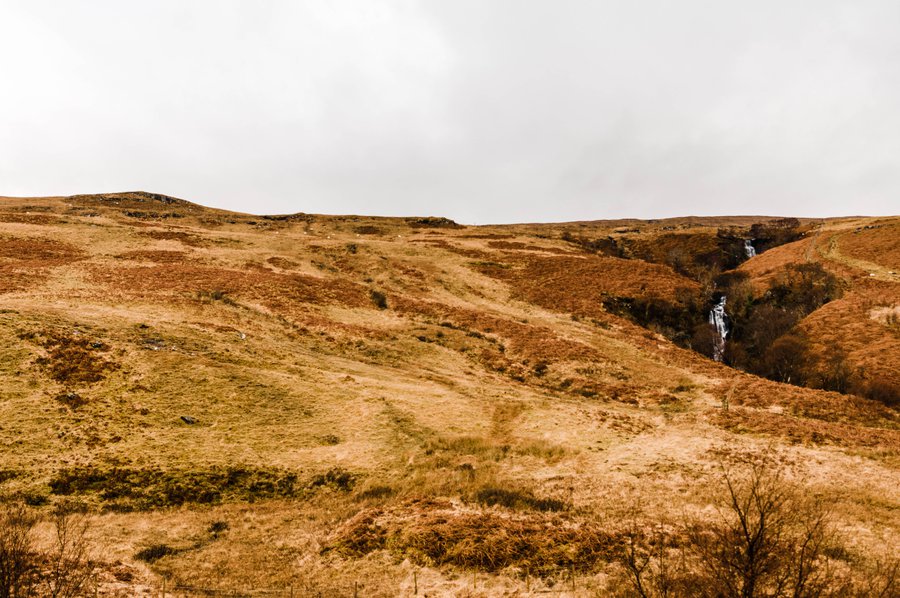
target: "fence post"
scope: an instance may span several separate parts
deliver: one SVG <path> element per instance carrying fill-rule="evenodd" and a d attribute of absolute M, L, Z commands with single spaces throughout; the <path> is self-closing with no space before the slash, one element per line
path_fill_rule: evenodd
<path fill-rule="evenodd" d="M 413 574 L 414 578 L 414 595 L 418 594 L 417 576 L 417 572 L 414 568 Z"/>

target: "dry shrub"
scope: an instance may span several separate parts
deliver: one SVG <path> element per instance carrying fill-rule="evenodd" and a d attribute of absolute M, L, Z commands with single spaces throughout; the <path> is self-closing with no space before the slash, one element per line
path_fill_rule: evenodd
<path fill-rule="evenodd" d="M 863 395 L 872 400 L 877 401 L 891 407 L 896 408 L 900 407 L 900 383 L 882 379 L 871 379 L 860 383 L 856 389 L 858 393 Z"/>
<path fill-rule="evenodd" d="M 73 391 L 68 391 L 57 394 L 55 397 L 56 400 L 72 410 L 76 410 L 88 403 L 87 399 L 86 399 L 79 394 Z"/>
<path fill-rule="evenodd" d="M 187 503 L 216 503 L 226 500 L 253 500 L 261 498 L 279 498 L 295 496 L 303 487 L 295 473 L 275 469 L 245 468 L 235 466 L 227 468 L 212 468 L 204 470 L 174 470 L 115 468 L 106 469 L 94 467 L 64 469 L 56 472 L 49 483 L 52 494 L 65 496 L 95 493 L 111 507 L 127 510 L 133 508 L 146 509 L 181 505 Z"/>
<path fill-rule="evenodd" d="M 805 495 L 795 486 L 784 479 L 780 468 L 763 461 L 746 464 L 738 471 L 723 468 L 721 486 L 714 498 L 714 516 L 703 520 L 687 519 L 669 531 L 658 525 L 648 534 L 635 522 L 626 534 L 619 556 L 633 594 L 644 598 L 670 596 L 695 596 L 713 598 L 792 598 L 859 595 L 894 596 L 898 589 L 898 566 L 896 561 L 855 562 L 834 530 L 829 506 L 818 498 Z"/>
<path fill-rule="evenodd" d="M 395 512 L 376 509 L 364 511 L 348 522 L 338 533 L 331 547 L 348 556 L 360 556 L 383 547 L 398 555 L 428 566 L 452 565 L 456 567 L 493 572 L 513 568 L 536 575 L 549 575 L 566 570 L 590 571 L 599 563 L 611 560 L 618 538 L 594 524 L 556 515 L 462 512 L 454 510 L 449 503 L 440 501 L 413 501 L 400 506 Z"/>
<path fill-rule="evenodd" d="M 33 545 L 33 529 L 37 521 L 36 516 L 22 504 L 6 505 L 0 512 L 0 598 L 12 598 L 29 595 L 33 583 L 37 557 Z"/>
<path fill-rule="evenodd" d="M 380 235 L 384 233 L 384 230 L 376 226 L 372 225 L 361 225 L 354 228 L 353 230 L 356 234 L 365 235 Z"/>
<path fill-rule="evenodd" d="M 265 261 L 272 265 L 282 269 L 289 270 L 294 269 L 300 265 L 296 262 L 286 258 L 278 256 L 272 256 Z"/>
<path fill-rule="evenodd" d="M 90 546 L 88 538 L 91 522 L 88 516 L 63 505 L 57 511 L 54 517 L 55 532 L 51 549 L 46 555 L 46 564 L 41 576 L 47 595 L 56 598 L 72 598 L 82 595 L 95 569 L 95 564 L 90 557 Z"/>
<path fill-rule="evenodd" d="M 780 471 L 764 464 L 753 463 L 744 472 L 737 474 L 723 469 L 723 485 L 716 504 L 716 518 L 708 525 L 690 527 L 689 532 L 690 549 L 698 558 L 700 565 L 698 583 L 703 595 L 747 596 L 820 596 L 833 583 L 823 550 L 832 542 L 831 515 L 826 505 L 819 501 L 802 497 L 797 490 L 783 479 Z"/>
<path fill-rule="evenodd" d="M 51 493 L 61 496 L 96 494 L 110 509 L 121 510 L 161 508 L 186 504 L 215 504 L 227 501 L 252 501 L 275 498 L 291 498 L 308 495 L 325 490 L 348 493 L 356 483 L 357 476 L 340 468 L 334 468 L 303 481 L 295 471 L 285 469 L 234 465 L 226 467 L 216 466 L 187 470 L 151 468 L 144 469 L 120 467 L 107 468 L 95 467 L 80 467 L 57 470 L 49 481 Z"/>
<path fill-rule="evenodd" d="M 12 504 L 4 507 L 0 514 L 0 598 L 13 598 L 36 595 L 57 598 L 73 598 L 84 595 L 87 584 L 96 567 L 95 561 L 91 560 L 91 546 L 89 540 L 91 521 L 87 515 L 79 513 L 64 505 L 57 509 L 53 517 L 54 531 L 52 544 L 47 551 L 39 551 L 34 541 L 33 530 L 38 521 L 38 516 L 22 504 Z"/>
<path fill-rule="evenodd" d="M 36 359 L 36 363 L 45 368 L 53 379 L 64 384 L 71 384 L 94 383 L 103 379 L 107 372 L 116 370 L 119 366 L 115 363 L 104 358 L 99 354 L 106 350 L 106 346 L 101 343 L 82 337 L 75 337 L 64 334 L 51 334 L 42 343 L 48 352 L 47 356 Z"/>
<path fill-rule="evenodd" d="M 448 218 L 444 217 L 421 217 L 419 218 L 407 218 L 406 221 L 411 228 L 449 228 L 456 229 L 465 228 L 464 226 L 459 224 Z"/>
<path fill-rule="evenodd" d="M 513 488 L 494 486 L 486 486 L 477 490 L 474 495 L 475 502 L 487 506 L 499 505 L 509 509 L 520 510 L 551 511 L 563 511 L 569 506 L 563 501 L 551 498 L 538 498 L 531 491 Z"/>
<path fill-rule="evenodd" d="M 371 300 L 374 305 L 379 309 L 383 310 L 387 308 L 388 304 L 386 295 L 382 292 L 374 289 L 371 289 L 369 295 Z"/>
<path fill-rule="evenodd" d="M 387 535 L 387 530 L 376 521 L 384 512 L 380 509 L 368 509 L 359 513 L 344 524 L 340 531 L 337 539 L 330 547 L 342 555 L 353 557 L 360 557 L 376 550 L 384 548 Z"/>

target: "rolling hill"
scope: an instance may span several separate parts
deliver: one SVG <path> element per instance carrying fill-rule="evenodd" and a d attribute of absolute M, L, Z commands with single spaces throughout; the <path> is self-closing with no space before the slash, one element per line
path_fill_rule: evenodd
<path fill-rule="evenodd" d="M 775 226 L 776 219 L 748 216 L 466 227 L 440 217 L 390 218 L 301 214 L 258 216 L 211 209 L 164 195 L 134 192 L 45 198 L 0 198 L 0 495 L 48 514 L 55 504 L 74 503 L 91 515 L 101 594 L 137 595 L 179 586 L 239 591 L 292 587 L 301 595 L 500 594 L 564 588 L 574 596 L 604 593 L 624 582 L 614 548 L 630 517 L 647 526 L 707 515 L 722 471 L 764 461 L 804 492 L 828 500 L 846 546 L 829 557 L 839 568 L 888 559 L 900 550 L 900 423 L 894 394 L 900 385 L 900 217 L 799 220 L 755 257 L 742 255 L 743 239 Z M 747 305 L 758 305 L 791 267 L 816 263 L 841 292 L 797 317 L 793 332 L 805 338 L 804 371 L 825 372 L 838 348 L 849 386 L 836 393 L 814 375 L 804 387 L 758 377 L 692 350 L 723 271 L 740 273 L 748 283 Z M 51 529 L 42 523 L 39 541 L 50 542 Z"/>

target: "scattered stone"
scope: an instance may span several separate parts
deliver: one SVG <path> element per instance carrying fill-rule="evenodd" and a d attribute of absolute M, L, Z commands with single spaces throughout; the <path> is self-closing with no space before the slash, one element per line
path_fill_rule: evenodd
<path fill-rule="evenodd" d="M 197 421 L 194 417 L 188 416 L 181 416 L 181 420 L 185 423 L 189 425 L 192 425 L 197 423 Z"/>

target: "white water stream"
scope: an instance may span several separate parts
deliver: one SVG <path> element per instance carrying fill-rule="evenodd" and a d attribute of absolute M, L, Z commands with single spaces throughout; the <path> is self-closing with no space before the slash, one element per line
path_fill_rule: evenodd
<path fill-rule="evenodd" d="M 713 349 L 713 357 L 715 361 L 722 361 L 725 349 L 726 339 L 728 332 L 725 309 L 726 302 L 726 298 L 723 294 L 719 303 L 712 308 L 709 314 L 709 322 L 716 330 L 716 336 Z"/>
<path fill-rule="evenodd" d="M 747 238 L 744 242 L 744 246 L 745 256 L 749 258 L 755 257 L 757 254 L 755 249 L 752 244 L 752 240 Z"/>

